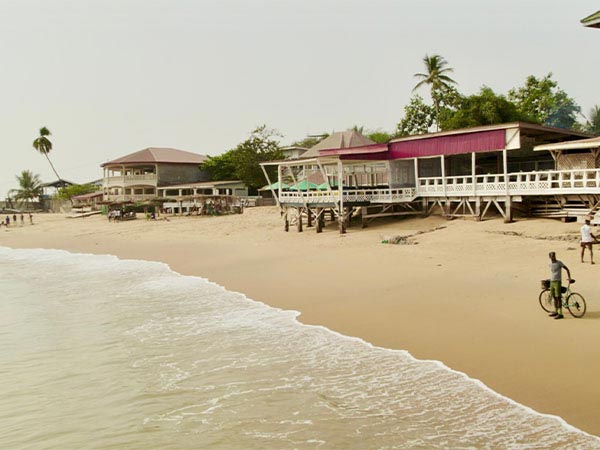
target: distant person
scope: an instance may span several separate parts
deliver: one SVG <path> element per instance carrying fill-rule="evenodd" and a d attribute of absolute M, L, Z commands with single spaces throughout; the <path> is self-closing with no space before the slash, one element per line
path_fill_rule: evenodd
<path fill-rule="evenodd" d="M 562 313 L 562 268 L 566 271 L 570 282 L 571 278 L 570 271 L 567 266 L 562 263 L 562 261 L 556 259 L 556 256 L 555 252 L 550 252 L 549 255 L 550 261 L 549 266 L 551 273 L 550 290 L 554 300 L 556 310 L 548 315 L 557 319 L 563 319 L 564 317 Z"/>
<path fill-rule="evenodd" d="M 24 224 L 24 214 L 22 213 L 20 214 L 20 218 L 21 226 L 25 225 Z"/>
<path fill-rule="evenodd" d="M 6 227 L 9 227 L 10 225 L 10 216 L 7 215 L 5 219 L 5 223 Z"/>
<path fill-rule="evenodd" d="M 17 215 L 15 214 L 13 214 L 13 222 L 16 227 L 17 221 Z"/>
<path fill-rule="evenodd" d="M 29 215 L 30 225 L 33 225 L 33 217 L 31 212 L 27 215 Z"/>
<path fill-rule="evenodd" d="M 584 263 L 584 257 L 585 249 L 588 248 L 590 253 L 591 264 L 594 264 L 593 257 L 593 243 L 598 239 L 591 233 L 590 220 L 586 219 L 584 225 L 580 228 L 581 234 L 581 263 Z"/>

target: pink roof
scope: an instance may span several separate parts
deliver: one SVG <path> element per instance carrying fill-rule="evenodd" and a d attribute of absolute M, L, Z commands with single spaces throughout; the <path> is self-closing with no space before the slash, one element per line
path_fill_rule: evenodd
<path fill-rule="evenodd" d="M 191 164 L 200 164 L 206 161 L 207 156 L 185 151 L 169 148 L 153 148 L 151 147 L 135 152 L 114 160 L 101 164 L 102 167 L 109 165 L 121 164 L 166 163 Z"/>
<path fill-rule="evenodd" d="M 382 144 L 375 144 L 335 149 L 327 149 L 318 151 L 320 156 L 330 156 L 339 155 L 340 159 L 349 160 L 383 160 L 388 159 L 388 144 L 384 143 Z"/>
<path fill-rule="evenodd" d="M 394 159 L 433 156 L 458 154 L 476 152 L 489 152 L 503 150 L 506 145 L 506 135 L 504 129 L 468 133 L 428 137 L 423 139 L 392 142 L 389 145 L 389 158 Z"/>

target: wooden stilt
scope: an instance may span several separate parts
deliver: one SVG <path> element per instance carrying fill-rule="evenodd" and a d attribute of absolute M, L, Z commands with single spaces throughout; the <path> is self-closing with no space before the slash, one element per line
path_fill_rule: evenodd
<path fill-rule="evenodd" d="M 287 232 L 289 231 L 289 222 L 288 213 L 288 209 L 286 206 L 284 214 L 284 231 Z"/>
<path fill-rule="evenodd" d="M 367 215 L 367 211 L 368 211 L 367 207 L 361 207 L 361 224 L 362 228 L 366 228 L 368 226 L 368 222 L 366 217 Z"/>
<path fill-rule="evenodd" d="M 302 222 L 302 209 L 304 209 L 300 207 L 298 208 L 297 209 L 297 228 L 298 232 L 302 232 L 303 231 Z"/>
<path fill-rule="evenodd" d="M 322 231 L 322 221 L 324 213 L 324 212 L 323 208 L 317 208 L 316 223 L 316 231 L 317 233 L 321 233 Z"/>
<path fill-rule="evenodd" d="M 477 195 L 475 202 L 475 211 L 476 221 L 480 221 L 482 220 L 481 207 L 481 198 L 478 196 Z"/>
<path fill-rule="evenodd" d="M 513 222 L 513 218 L 512 201 L 510 196 L 507 196 L 505 202 L 505 212 L 504 221 L 505 223 L 509 223 Z"/>
<path fill-rule="evenodd" d="M 312 227 L 312 212 L 310 208 L 307 208 L 307 227 Z"/>

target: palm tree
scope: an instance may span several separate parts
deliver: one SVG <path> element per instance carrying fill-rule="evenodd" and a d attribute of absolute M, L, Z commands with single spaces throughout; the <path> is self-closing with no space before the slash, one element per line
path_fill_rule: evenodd
<path fill-rule="evenodd" d="M 39 175 L 35 174 L 28 170 L 23 170 L 20 175 L 17 175 L 16 178 L 19 184 L 19 189 L 12 189 L 9 193 L 15 200 L 20 201 L 21 204 L 26 201 L 28 205 L 30 201 L 41 196 L 43 190 L 41 181 Z"/>
<path fill-rule="evenodd" d="M 596 105 L 592 107 L 589 113 L 589 118 L 585 127 L 587 131 L 595 135 L 600 135 L 600 105 Z"/>
<path fill-rule="evenodd" d="M 50 132 L 47 127 L 42 127 L 39 131 L 39 137 L 35 139 L 33 143 L 33 147 L 40 153 L 44 155 L 47 159 L 59 182 L 61 182 L 61 179 L 59 175 L 51 161 L 48 155 L 52 149 L 52 142 L 46 137 L 52 134 Z"/>
<path fill-rule="evenodd" d="M 426 73 L 417 73 L 413 75 L 421 80 L 417 84 L 413 89 L 413 92 L 420 88 L 422 85 L 430 85 L 430 91 L 435 110 L 436 130 L 439 129 L 438 123 L 439 107 L 439 94 L 444 91 L 450 88 L 452 84 L 456 84 L 458 83 L 446 74 L 453 72 L 453 68 L 447 67 L 447 61 L 441 55 L 434 55 L 430 56 L 426 55 L 423 59 L 426 69 Z"/>

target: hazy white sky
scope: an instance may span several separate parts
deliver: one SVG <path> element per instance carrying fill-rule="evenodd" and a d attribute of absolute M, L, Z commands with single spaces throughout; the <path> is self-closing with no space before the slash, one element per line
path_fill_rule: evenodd
<path fill-rule="evenodd" d="M 265 124 L 284 133 L 283 144 L 323 131 L 343 130 L 356 124 L 393 131 L 416 83 L 413 74 L 421 71 L 424 54 L 442 54 L 449 62 L 462 93 L 473 94 L 485 83 L 501 94 L 523 82 L 528 74 L 542 76 L 551 71 L 561 87 L 580 104 L 585 112 L 600 101 L 600 30 L 584 28 L 578 21 L 600 8 L 597 0 L 453 0 L 101 0 L 0 0 L 0 127 L 3 145 L 0 154 L 0 198 L 16 185 L 15 175 L 26 168 L 40 174 L 44 182 L 56 179 L 45 159 L 34 151 L 31 145 L 41 125 L 50 128 L 54 147 L 51 157 L 62 177 L 80 183 L 101 177 L 100 163 L 150 146 L 167 146 L 215 156 L 244 140 L 255 126 Z"/>

